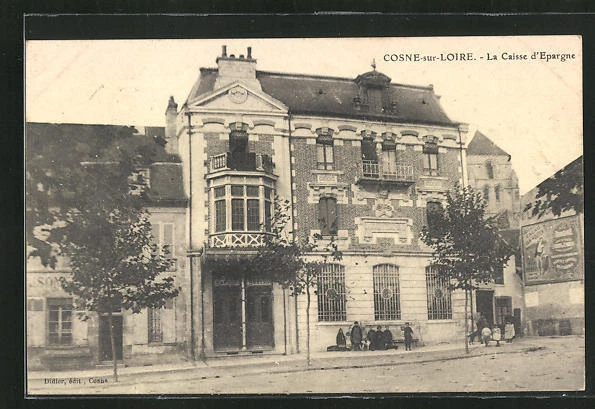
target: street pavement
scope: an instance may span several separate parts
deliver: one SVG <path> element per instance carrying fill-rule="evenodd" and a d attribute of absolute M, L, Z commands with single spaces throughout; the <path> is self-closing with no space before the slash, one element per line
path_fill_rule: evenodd
<path fill-rule="evenodd" d="M 575 336 L 562 337 L 523 337 L 510 344 L 503 343 L 497 348 L 493 342 L 487 347 L 477 343 L 471 346 L 470 354 L 466 354 L 462 345 L 445 344 L 423 347 L 413 350 L 322 352 L 312 353 L 311 366 L 306 365 L 305 353 L 289 355 L 267 355 L 214 359 L 204 362 L 119 368 L 119 383 L 113 383 L 110 367 L 83 371 L 51 372 L 29 372 L 28 377 L 28 394 L 35 395 L 157 394 L 244 394 L 401 393 L 405 392 L 576 391 L 584 388 L 585 359 L 584 338 Z"/>

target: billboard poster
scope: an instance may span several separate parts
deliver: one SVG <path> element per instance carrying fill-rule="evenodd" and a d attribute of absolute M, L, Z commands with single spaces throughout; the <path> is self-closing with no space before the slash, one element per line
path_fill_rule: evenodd
<path fill-rule="evenodd" d="M 522 237 L 523 264 L 525 285 L 562 281 L 566 281 L 582 279 L 584 274 L 583 253 L 581 235 L 581 227 L 578 216 L 571 216 L 538 223 L 522 227 L 521 231 Z"/>

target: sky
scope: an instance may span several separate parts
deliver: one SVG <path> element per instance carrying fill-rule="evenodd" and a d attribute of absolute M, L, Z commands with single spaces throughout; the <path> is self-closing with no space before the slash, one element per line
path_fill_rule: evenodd
<path fill-rule="evenodd" d="M 475 131 L 479 130 L 512 156 L 512 164 L 518 175 L 521 195 L 582 154 L 582 49 L 580 36 L 520 36 L 512 37 L 355 38 L 279 39 L 130 40 L 27 41 L 25 53 L 25 118 L 32 122 L 111 124 L 143 126 L 164 126 L 167 101 L 172 95 L 181 107 L 199 75 L 199 67 L 216 67 L 215 58 L 221 54 L 221 45 L 227 45 L 228 54 L 246 54 L 246 47 L 251 46 L 258 70 L 355 78 L 359 74 L 369 71 L 374 60 L 377 70 L 391 77 L 393 83 L 417 85 L 433 85 L 445 111 L 452 120 L 470 124 L 469 142 Z M 395 53 L 437 57 L 435 61 L 384 61 Z M 549 54 L 574 54 L 575 58 L 565 59 L 530 58 L 535 52 Z M 502 59 L 503 54 L 523 56 L 528 59 Z M 460 58 L 450 61 L 440 61 L 440 55 L 447 59 L 450 54 Z M 470 54 L 473 59 L 463 61 L 459 54 Z"/>

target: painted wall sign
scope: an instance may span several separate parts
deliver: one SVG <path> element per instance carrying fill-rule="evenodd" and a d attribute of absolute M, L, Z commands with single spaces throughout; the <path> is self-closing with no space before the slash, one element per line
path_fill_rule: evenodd
<path fill-rule="evenodd" d="M 581 236 L 582 227 L 577 216 L 570 216 L 521 227 L 522 241 L 524 279 L 526 285 L 563 281 L 568 281 L 582 279 L 584 275 L 583 250 Z"/>

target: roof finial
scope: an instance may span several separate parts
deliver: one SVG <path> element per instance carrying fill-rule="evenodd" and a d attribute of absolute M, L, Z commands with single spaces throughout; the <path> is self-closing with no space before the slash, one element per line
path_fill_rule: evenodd
<path fill-rule="evenodd" d="M 371 65 L 371 66 L 375 72 L 376 69 L 376 66 L 375 59 L 374 57 Z"/>

